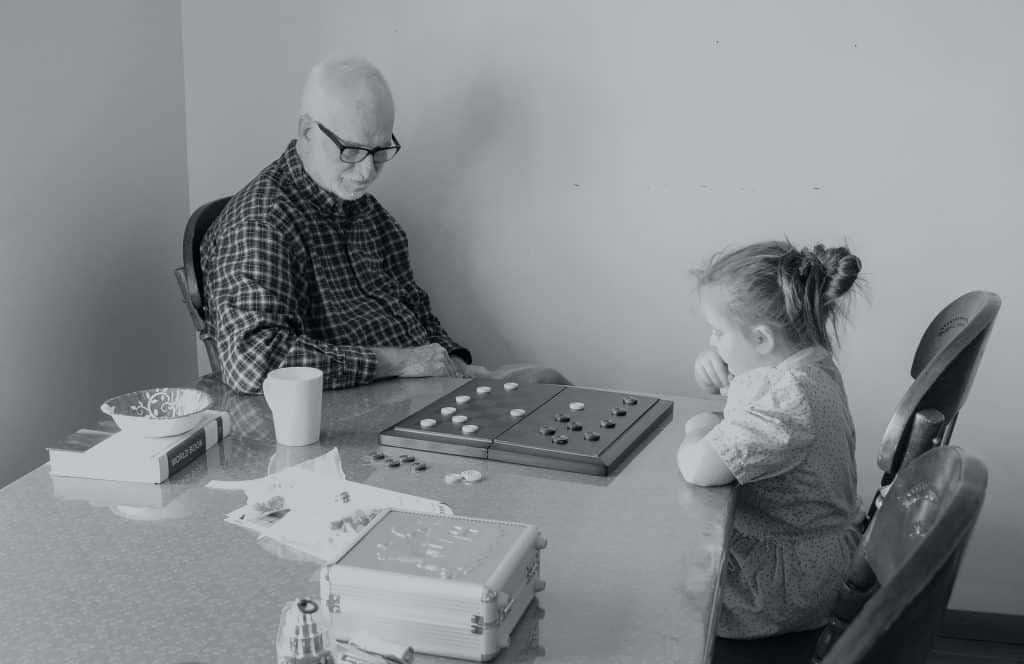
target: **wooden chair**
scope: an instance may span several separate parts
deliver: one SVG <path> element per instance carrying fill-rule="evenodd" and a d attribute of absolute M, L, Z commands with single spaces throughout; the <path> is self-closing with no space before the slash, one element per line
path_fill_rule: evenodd
<path fill-rule="evenodd" d="M 913 382 L 899 402 L 883 436 L 877 462 L 884 475 L 862 525 L 865 529 L 884 498 L 886 491 L 902 464 L 936 445 L 948 444 L 959 413 L 966 400 L 992 327 L 1001 305 L 999 296 L 991 292 L 973 291 L 961 296 L 945 307 L 927 327 L 918 345 L 911 367 Z"/>
<path fill-rule="evenodd" d="M 897 477 L 858 549 L 826 628 L 747 641 L 715 639 L 714 664 L 768 664 L 772 663 L 857 664 L 897 662 L 904 664 L 925 663 L 938 630 L 959 568 L 961 558 L 981 508 L 987 484 L 987 472 L 982 462 L 958 447 L 946 446 L 930 450 L 908 463 Z"/>
<path fill-rule="evenodd" d="M 224 197 L 209 202 L 196 209 L 191 215 L 187 223 L 183 243 L 183 266 L 175 269 L 174 273 L 186 307 L 196 330 L 205 347 L 212 372 L 216 373 L 221 369 L 215 340 L 206 322 L 206 312 L 203 294 L 203 279 L 201 270 L 200 253 L 201 242 L 207 231 L 220 214 L 231 197 Z"/>
<path fill-rule="evenodd" d="M 813 662 L 825 664 L 866 664 L 870 662 L 898 662 L 906 664 L 925 663 L 941 624 L 965 549 L 981 509 L 987 486 L 987 470 L 982 462 L 958 446 L 937 447 L 908 462 L 898 474 L 857 551 L 829 624 L 821 635 Z"/>

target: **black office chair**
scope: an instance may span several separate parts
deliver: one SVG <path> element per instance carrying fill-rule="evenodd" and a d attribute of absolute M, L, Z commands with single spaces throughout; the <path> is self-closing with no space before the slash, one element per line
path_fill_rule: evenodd
<path fill-rule="evenodd" d="M 716 639 L 713 661 L 717 664 L 811 663 L 816 664 L 925 663 L 941 624 L 963 554 L 979 514 L 987 486 L 987 470 L 982 462 L 957 446 L 937 447 L 910 461 L 897 476 L 858 549 L 826 628 L 748 641 Z"/>
<path fill-rule="evenodd" d="M 183 266 L 174 270 L 175 277 L 194 326 L 204 344 L 212 372 L 218 373 L 221 369 L 215 340 L 206 322 L 206 312 L 203 293 L 203 279 L 201 270 L 200 253 L 201 242 L 207 231 L 220 214 L 231 198 L 225 197 L 208 202 L 196 209 L 188 219 L 183 242 Z"/>
<path fill-rule="evenodd" d="M 997 294 L 981 291 L 972 291 L 961 296 L 945 307 L 933 320 L 922 335 L 912 362 L 911 375 L 914 381 L 899 402 L 883 436 L 877 463 L 884 474 L 862 526 L 865 530 L 884 498 L 887 488 L 904 463 L 937 445 L 948 444 L 959 413 L 965 403 L 995 319 L 1001 306 L 1001 300 Z"/>

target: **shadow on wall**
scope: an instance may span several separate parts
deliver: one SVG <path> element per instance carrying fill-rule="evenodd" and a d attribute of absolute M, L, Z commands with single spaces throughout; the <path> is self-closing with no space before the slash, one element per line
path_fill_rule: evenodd
<path fill-rule="evenodd" d="M 482 290 L 473 275 L 487 271 L 488 257 L 501 250 L 500 235 L 511 231 L 498 226 L 501 222 L 497 216 L 480 216 L 479 210 L 498 209 L 515 210 L 517 185 L 491 173 L 495 166 L 528 176 L 531 156 L 535 153 L 521 108 L 514 93 L 516 86 L 497 80 L 493 72 L 479 72 L 461 99 L 444 98 L 443 105 L 432 104 L 414 111 L 415 160 L 398 186 L 396 216 L 410 236 L 414 263 L 418 264 L 417 278 L 431 294 L 435 312 L 454 337 L 474 349 L 477 363 L 492 364 L 519 360 L 494 313 L 500 304 Z M 516 144 L 516 151 L 500 150 L 501 145 Z M 528 264 L 530 256 L 521 257 Z"/>

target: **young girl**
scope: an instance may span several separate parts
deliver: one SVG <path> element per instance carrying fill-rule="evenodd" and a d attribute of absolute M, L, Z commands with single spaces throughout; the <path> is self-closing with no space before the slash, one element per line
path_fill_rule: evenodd
<path fill-rule="evenodd" d="M 705 486 L 738 482 L 737 501 L 722 590 L 718 635 L 739 640 L 817 628 L 825 623 L 859 539 L 854 429 L 841 376 L 832 358 L 833 338 L 862 264 L 845 248 L 797 249 L 787 242 L 767 242 L 716 255 L 704 270 L 697 271 L 701 311 L 712 330 L 709 347 L 695 360 L 697 384 L 713 394 L 728 390 L 724 414 L 704 413 L 687 421 L 686 434 L 677 456 L 679 469 L 686 481 Z"/>

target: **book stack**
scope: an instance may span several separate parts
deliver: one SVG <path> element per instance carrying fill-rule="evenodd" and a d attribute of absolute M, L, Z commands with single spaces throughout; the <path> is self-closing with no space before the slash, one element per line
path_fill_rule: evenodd
<path fill-rule="evenodd" d="M 106 429 L 80 429 L 58 444 L 48 448 L 51 475 L 123 482 L 159 484 L 180 472 L 198 458 L 205 457 L 206 451 L 231 433 L 231 419 L 226 411 L 209 410 L 193 430 L 183 434 L 159 438 L 146 438 L 124 431 L 113 431 Z"/>

